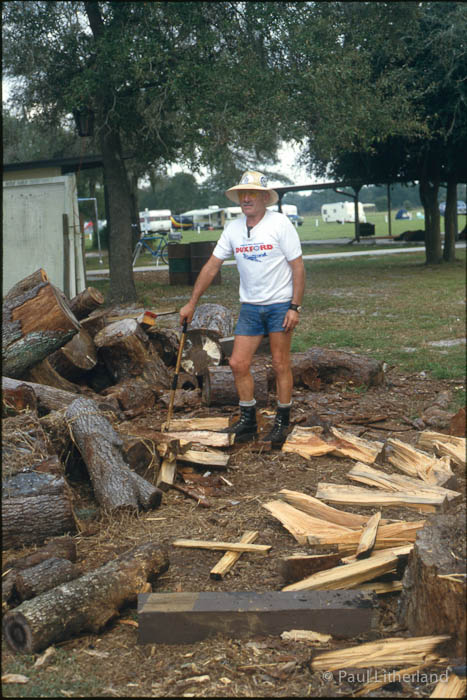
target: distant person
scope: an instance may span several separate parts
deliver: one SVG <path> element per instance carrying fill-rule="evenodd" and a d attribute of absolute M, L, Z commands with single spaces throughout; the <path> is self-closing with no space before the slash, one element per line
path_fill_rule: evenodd
<path fill-rule="evenodd" d="M 253 357 L 265 335 L 269 336 L 273 367 L 276 379 L 277 409 L 273 428 L 264 439 L 278 447 L 284 442 L 289 428 L 293 383 L 290 358 L 292 332 L 298 323 L 305 283 L 305 273 L 299 236 L 294 226 L 284 214 L 266 209 L 278 201 L 278 193 L 268 187 L 267 178 L 259 172 L 246 170 L 238 184 L 227 190 L 225 194 L 232 201 L 240 205 L 244 215 L 229 223 L 223 231 L 211 256 L 200 271 L 189 301 L 180 311 L 180 322 L 191 321 L 198 301 L 217 275 L 223 262 L 234 255 L 240 277 L 239 293 L 241 306 L 230 363 L 239 397 L 240 417 L 238 421 L 223 431 L 233 433 L 237 442 L 245 442 L 257 437 L 256 401 L 254 395 L 254 380 L 250 370 Z"/>

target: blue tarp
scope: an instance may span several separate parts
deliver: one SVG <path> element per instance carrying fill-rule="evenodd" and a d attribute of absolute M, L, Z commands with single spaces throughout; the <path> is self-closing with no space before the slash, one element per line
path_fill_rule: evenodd
<path fill-rule="evenodd" d="M 396 220 L 406 219 L 410 219 L 411 218 L 407 210 L 402 208 L 400 209 L 399 209 L 395 216 Z"/>

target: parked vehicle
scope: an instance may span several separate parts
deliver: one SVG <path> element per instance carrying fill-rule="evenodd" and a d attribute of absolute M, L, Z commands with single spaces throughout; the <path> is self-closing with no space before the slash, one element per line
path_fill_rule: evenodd
<path fill-rule="evenodd" d="M 302 225 L 304 220 L 303 217 L 302 217 L 297 214 L 287 214 L 288 218 L 292 221 L 293 224 L 297 226 L 301 226 Z"/>
<path fill-rule="evenodd" d="M 148 233 L 167 232 L 171 231 L 172 226 L 171 217 L 171 212 L 169 209 L 163 210 L 149 210 L 146 208 L 143 212 L 139 212 L 140 222 L 140 228 L 143 233 Z"/>
<path fill-rule="evenodd" d="M 467 209 L 466 204 L 463 200 L 457 200 L 457 214 L 466 214 Z M 440 202 L 439 204 L 439 208 L 440 214 L 444 216 L 445 214 L 446 202 Z"/>
<path fill-rule="evenodd" d="M 325 223 L 335 222 L 340 223 L 351 223 L 355 222 L 355 210 L 353 202 L 335 202 L 337 203 L 324 204 L 321 208 L 321 214 L 322 218 Z M 358 214 L 360 222 L 366 223 L 366 218 L 364 209 L 362 203 L 358 202 Z"/>

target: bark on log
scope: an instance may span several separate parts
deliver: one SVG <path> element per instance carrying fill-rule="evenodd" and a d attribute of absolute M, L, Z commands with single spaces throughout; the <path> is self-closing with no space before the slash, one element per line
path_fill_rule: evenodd
<path fill-rule="evenodd" d="M 77 399 L 68 407 L 65 416 L 76 444 L 88 469 L 96 498 L 100 505 L 109 510 L 124 508 L 137 509 L 139 503 L 143 508 L 156 507 L 160 502 L 160 495 L 157 488 L 130 470 L 123 454 L 123 441 L 120 436 L 101 412 L 94 401 L 87 399 Z"/>
<path fill-rule="evenodd" d="M 317 389 L 322 383 L 326 384 L 338 381 L 351 381 L 357 385 L 375 386 L 384 383 L 384 375 L 382 364 L 372 358 L 348 352 L 317 347 L 313 347 L 305 352 L 292 354 L 291 358 L 294 386 L 304 386 L 311 389 Z"/>
<path fill-rule="evenodd" d="M 3 370 L 6 375 L 17 378 L 23 376 L 26 371 L 66 343 L 80 328 L 79 323 L 67 304 L 63 294 L 45 279 L 39 271 L 28 278 L 14 287 L 6 296 L 3 305 L 2 350 Z"/>
<path fill-rule="evenodd" d="M 25 380 L 45 385 L 64 391 L 76 393 L 81 393 L 80 387 L 73 383 L 57 372 L 50 362 L 50 358 L 53 354 L 40 362 L 29 369 L 25 376 Z"/>
<path fill-rule="evenodd" d="M 5 549 L 27 545 L 42 544 L 47 538 L 75 531 L 75 522 L 73 516 L 70 490 L 63 478 L 58 478 L 47 473 L 23 472 L 3 480 L 2 507 L 2 526 L 3 531 L 2 546 Z"/>
<path fill-rule="evenodd" d="M 94 368 L 97 362 L 97 351 L 92 338 L 86 330 L 81 328 L 79 332 L 66 344 L 48 357 L 51 366 L 62 376 L 71 381 L 75 381 Z"/>
<path fill-rule="evenodd" d="M 159 549 L 159 545 L 147 543 L 133 549 L 101 567 L 70 582 L 56 587 L 6 613 L 3 619 L 3 629 L 7 643 L 13 651 L 31 654 L 40 652 L 47 647 L 83 632 L 97 633 L 113 618 L 117 616 L 120 609 L 125 605 L 134 604 L 138 593 L 148 581 L 153 582 L 157 576 L 167 570 L 169 563 L 167 554 Z"/>
<path fill-rule="evenodd" d="M 182 355 L 181 366 L 185 372 L 194 375 L 203 375 L 207 368 L 213 366 L 218 366 L 221 362 L 223 358 L 223 352 L 219 341 L 219 337 L 218 333 L 210 330 L 198 329 L 190 329 L 187 333 Z"/>
<path fill-rule="evenodd" d="M 81 327 L 85 329 L 89 333 L 92 338 L 107 325 L 107 318 L 109 314 L 109 310 L 96 310 L 86 317 L 81 320 L 80 323 Z"/>
<path fill-rule="evenodd" d="M 94 341 L 96 346 L 108 369 L 116 382 L 137 377 L 154 387 L 166 389 L 170 387 L 170 376 L 166 366 L 162 360 L 152 347 L 146 334 L 138 323 L 133 319 L 125 319 L 107 326 L 95 336 Z"/>
<path fill-rule="evenodd" d="M 400 602 L 400 620 L 410 631 L 413 635 L 438 634 L 446 633 L 451 635 L 451 641 L 445 652 L 455 656 L 465 657 L 466 649 L 466 630 L 465 599 L 466 593 L 465 508 L 461 508 L 454 514 L 431 516 L 423 529 L 418 532 L 414 548 L 409 557 L 408 567 L 403 579 L 403 589 Z"/>
<path fill-rule="evenodd" d="M 169 328 L 159 328 L 156 326 L 145 329 L 145 331 L 149 338 L 151 344 L 157 353 L 168 367 L 175 367 L 180 340 L 180 333 L 173 329 Z"/>
<path fill-rule="evenodd" d="M 15 284 L 7 293 L 4 298 L 3 303 L 7 302 L 20 296 L 33 289 L 42 283 L 48 282 L 48 276 L 44 269 L 40 268 Z"/>
<path fill-rule="evenodd" d="M 229 366 L 219 366 L 217 367 L 208 367 L 202 378 L 202 401 L 207 406 L 237 405 L 239 400 L 232 371 Z M 251 367 L 251 373 L 254 379 L 255 385 L 255 396 L 258 407 L 266 406 L 268 402 L 268 380 L 266 367 L 257 365 Z"/>
<path fill-rule="evenodd" d="M 17 572 L 16 576 L 15 585 L 16 593 L 21 601 L 27 600 L 32 598 L 59 585 L 77 578 L 81 573 L 79 568 L 68 560 L 63 558 L 51 557 L 36 565 L 26 569 Z"/>
<path fill-rule="evenodd" d="M 15 388 L 5 388 L 2 392 L 2 414 L 4 417 L 18 414 L 28 409 L 32 412 L 37 412 L 37 399 L 32 389 L 26 385 L 21 383 Z"/>
<path fill-rule="evenodd" d="M 195 311 L 190 326 L 191 329 L 198 329 L 216 331 L 222 338 L 232 335 L 234 328 L 234 316 L 231 310 L 219 304 L 206 303 L 198 306 Z"/>
<path fill-rule="evenodd" d="M 3 569 L 13 568 L 17 570 L 21 570 L 33 567 L 50 558 L 60 558 L 69 560 L 71 562 L 76 562 L 76 546 L 74 540 L 68 536 L 56 538 L 51 540 L 46 544 L 31 554 L 23 556 L 13 560 L 9 560 L 4 566 Z"/>
<path fill-rule="evenodd" d="M 58 389 L 45 385 L 39 383 L 22 381 L 8 377 L 2 377 L 2 391 L 15 389 L 22 385 L 26 385 L 32 389 L 37 399 L 39 413 L 43 415 L 52 411 L 60 410 L 66 408 L 74 401 L 80 397 L 78 394 Z M 103 410 L 119 412 L 119 407 L 117 402 L 113 401 L 111 397 L 107 399 L 102 399 L 96 396 L 96 404 Z"/>
<path fill-rule="evenodd" d="M 126 380 L 105 389 L 101 393 L 102 396 L 109 397 L 117 401 L 120 408 L 124 411 L 127 418 L 136 416 L 146 411 L 154 406 L 159 394 L 159 393 L 152 385 L 148 385 L 147 383 L 136 378 L 132 380 Z"/>
<path fill-rule="evenodd" d="M 93 311 L 104 303 L 104 297 L 100 291 L 93 287 L 88 287 L 69 301 L 70 309 L 78 320 L 88 316 Z"/>

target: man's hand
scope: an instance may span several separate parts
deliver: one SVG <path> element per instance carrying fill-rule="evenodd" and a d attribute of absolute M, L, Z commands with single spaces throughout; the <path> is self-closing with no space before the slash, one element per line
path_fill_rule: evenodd
<path fill-rule="evenodd" d="M 195 309 L 195 304 L 189 301 L 186 305 L 181 308 L 179 312 L 180 318 L 180 325 L 183 325 L 186 319 L 187 324 L 190 323 L 193 317 Z"/>
<path fill-rule="evenodd" d="M 284 319 L 283 326 L 285 332 L 289 332 L 293 331 L 298 324 L 299 320 L 299 312 L 289 309 Z"/>

